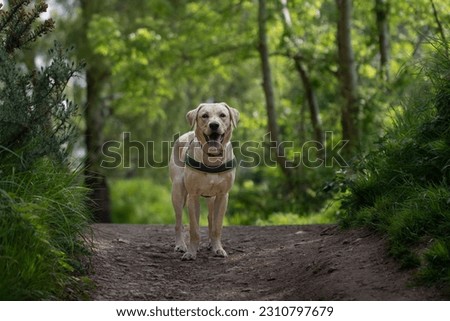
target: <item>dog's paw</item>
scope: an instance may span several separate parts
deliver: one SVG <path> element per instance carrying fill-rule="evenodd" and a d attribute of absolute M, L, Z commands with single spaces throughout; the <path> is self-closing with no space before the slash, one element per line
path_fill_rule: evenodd
<path fill-rule="evenodd" d="M 175 252 L 180 252 L 184 253 L 187 252 L 187 248 L 186 244 L 177 244 L 174 249 Z"/>
<path fill-rule="evenodd" d="M 213 249 L 213 252 L 215 256 L 222 257 L 227 257 L 228 255 L 224 249 L 223 248 L 219 248 L 217 249 Z"/>
<path fill-rule="evenodd" d="M 181 259 L 184 261 L 191 261 L 196 259 L 196 254 L 190 253 L 191 252 L 186 252 L 182 257 Z"/>

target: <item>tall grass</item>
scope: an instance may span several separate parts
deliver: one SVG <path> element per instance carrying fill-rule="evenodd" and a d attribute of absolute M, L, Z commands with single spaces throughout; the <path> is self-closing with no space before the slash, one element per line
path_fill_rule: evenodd
<path fill-rule="evenodd" d="M 401 261 L 404 267 L 417 267 L 419 280 L 439 282 L 450 290 L 450 99 L 450 61 L 445 45 L 438 45 L 434 56 L 423 63 L 417 79 L 425 79 L 410 94 L 402 109 L 394 119 L 394 125 L 378 143 L 375 150 L 362 158 L 352 166 L 352 179 L 347 180 L 349 191 L 343 199 L 344 214 L 340 221 L 345 225 L 366 225 L 387 234 L 390 242 L 390 253 Z"/>
<path fill-rule="evenodd" d="M 87 236 L 89 213 L 86 207 L 86 189 L 80 186 L 77 174 L 69 172 L 66 168 L 54 164 L 47 158 L 38 161 L 26 171 L 15 172 L 13 168 L 0 167 L 0 300 L 74 299 L 79 298 L 84 282 L 79 276 L 83 270 L 83 258 L 89 251 Z"/>

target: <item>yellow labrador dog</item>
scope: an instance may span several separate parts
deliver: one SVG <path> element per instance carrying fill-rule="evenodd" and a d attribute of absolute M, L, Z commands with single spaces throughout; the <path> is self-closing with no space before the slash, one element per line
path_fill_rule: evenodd
<path fill-rule="evenodd" d="M 199 105 L 196 109 L 189 111 L 186 116 L 189 123 L 195 129 L 179 137 L 174 145 L 169 166 L 170 175 L 172 182 L 172 201 L 176 217 L 175 238 L 175 251 L 184 252 L 182 260 L 195 260 L 200 242 L 200 230 L 199 226 L 200 208 L 200 197 L 207 197 L 208 209 L 208 224 L 210 244 L 214 255 L 224 257 L 228 256 L 221 243 L 221 235 L 224 216 L 227 208 L 228 198 L 228 193 L 234 183 L 236 162 L 230 141 L 233 129 L 239 120 L 239 112 L 225 103 L 205 103 Z M 186 203 L 189 211 L 189 230 L 190 238 L 189 245 L 186 246 L 183 235 L 182 213 Z"/>

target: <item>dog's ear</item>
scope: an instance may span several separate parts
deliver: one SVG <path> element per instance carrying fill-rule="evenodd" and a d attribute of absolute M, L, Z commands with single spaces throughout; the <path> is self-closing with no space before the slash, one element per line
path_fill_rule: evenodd
<path fill-rule="evenodd" d="M 186 114 L 186 117 L 190 126 L 192 127 L 196 124 L 196 120 L 198 115 L 198 113 L 203 105 L 204 104 L 200 104 L 198 107 L 190 111 Z"/>
<path fill-rule="evenodd" d="M 240 114 L 238 110 L 234 108 L 227 105 L 226 103 L 222 102 L 221 104 L 225 106 L 229 111 L 230 116 L 231 120 L 231 122 L 234 128 L 236 128 L 239 121 Z"/>

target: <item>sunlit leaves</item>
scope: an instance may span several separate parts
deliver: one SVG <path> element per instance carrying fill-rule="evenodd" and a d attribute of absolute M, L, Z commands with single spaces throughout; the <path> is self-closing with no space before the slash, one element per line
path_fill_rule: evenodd
<path fill-rule="evenodd" d="M 117 60 L 117 57 L 125 53 L 125 44 L 122 39 L 118 24 L 112 17 L 107 17 L 98 15 L 94 15 L 92 20 L 89 25 L 88 36 L 89 44 L 92 48 L 94 52 L 102 56 L 110 58 L 113 60 Z"/>

